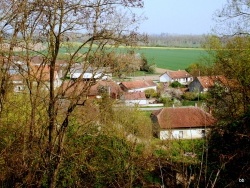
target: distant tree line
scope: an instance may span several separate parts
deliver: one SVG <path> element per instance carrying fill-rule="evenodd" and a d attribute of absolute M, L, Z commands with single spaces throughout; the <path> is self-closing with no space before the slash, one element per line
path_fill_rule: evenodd
<path fill-rule="evenodd" d="M 204 42 L 206 37 L 203 35 L 183 35 L 171 34 L 164 33 L 160 34 L 153 34 L 148 36 L 148 46 L 163 47 L 182 47 L 193 48 L 197 48 L 201 47 Z"/>

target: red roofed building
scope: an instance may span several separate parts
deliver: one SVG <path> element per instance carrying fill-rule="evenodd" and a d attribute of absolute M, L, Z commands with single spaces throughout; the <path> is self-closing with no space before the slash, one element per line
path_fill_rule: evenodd
<path fill-rule="evenodd" d="M 154 132 L 161 140 L 178 138 L 179 139 L 193 139 L 200 138 L 204 137 L 206 133 L 216 122 L 212 115 L 197 107 L 175 107 L 171 108 L 163 108 L 159 110 L 155 111 L 151 114 L 151 118 L 154 125 Z"/>
<path fill-rule="evenodd" d="M 205 92 L 209 90 L 211 88 L 217 83 L 218 84 L 220 84 L 226 87 L 227 85 L 232 83 L 232 82 L 228 80 L 225 76 L 200 76 L 198 77 L 197 77 L 190 83 L 188 87 L 189 87 L 189 91 L 194 92 Z"/>
<path fill-rule="evenodd" d="M 128 81 L 122 82 L 119 84 L 122 90 L 126 92 L 140 92 L 144 91 L 148 89 L 152 89 L 156 90 L 157 89 L 157 85 L 151 80 L 137 80 L 133 81 Z"/>
<path fill-rule="evenodd" d="M 119 98 L 122 91 L 118 84 L 115 82 L 111 80 L 99 80 L 95 85 L 91 86 L 88 95 L 88 97 L 101 97 L 101 94 L 102 90 L 103 90 L 109 94 L 110 98 L 117 99 Z"/>
<path fill-rule="evenodd" d="M 48 65 L 32 65 L 30 68 L 30 80 L 31 80 L 35 83 L 40 83 L 45 86 L 48 87 L 49 87 L 50 77 L 50 66 Z M 62 83 L 61 79 L 60 78 L 57 71 L 55 69 L 54 71 L 54 78 L 53 83 L 54 81 L 54 86 L 55 88 L 59 87 Z"/>
<path fill-rule="evenodd" d="M 71 80 L 72 81 L 65 81 L 62 86 L 62 88 L 65 93 L 65 98 L 68 99 L 77 98 L 75 97 L 79 95 L 83 98 L 101 98 L 102 92 L 107 92 L 110 97 L 110 98 L 117 99 L 119 98 L 122 91 L 118 84 L 115 82 L 111 80 L 101 80 L 96 82 L 88 81 L 84 81 L 82 80 L 78 82 L 75 82 Z"/>
<path fill-rule="evenodd" d="M 125 104 L 130 105 L 137 104 L 141 105 L 145 105 L 147 104 L 147 100 L 144 92 L 125 92 L 120 98 L 121 100 L 125 102 Z"/>
<path fill-rule="evenodd" d="M 184 71 L 186 70 L 170 71 L 171 70 L 167 71 L 160 76 L 160 82 L 172 82 L 177 81 L 182 84 L 187 84 L 193 80 L 192 74 L 191 76 L 188 72 Z"/>
<path fill-rule="evenodd" d="M 14 93 L 15 92 L 22 92 L 24 91 L 26 86 L 24 80 L 24 79 L 21 75 L 17 74 L 13 75 L 10 75 L 10 80 L 13 86 Z"/>

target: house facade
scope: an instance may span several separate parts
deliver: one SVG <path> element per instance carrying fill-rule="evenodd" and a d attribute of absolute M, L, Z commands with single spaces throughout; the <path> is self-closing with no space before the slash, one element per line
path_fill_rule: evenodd
<path fill-rule="evenodd" d="M 177 81 L 182 84 L 184 85 L 189 83 L 194 80 L 193 79 L 192 75 L 191 75 L 187 72 L 184 70 L 173 71 L 169 70 L 170 71 L 167 71 L 161 75 L 160 76 L 160 82 L 172 82 Z"/>
<path fill-rule="evenodd" d="M 192 139 L 203 138 L 210 129 L 216 122 L 212 115 L 197 107 L 175 107 L 171 108 L 163 108 L 159 110 L 155 111 L 151 114 L 151 117 L 153 124 L 154 135 L 162 140 L 171 139 Z"/>
<path fill-rule="evenodd" d="M 122 90 L 126 92 L 143 92 L 148 89 L 154 89 L 156 92 L 157 88 L 157 84 L 155 83 L 151 80 L 137 80 L 133 81 L 128 81 L 122 82 L 119 84 Z"/>

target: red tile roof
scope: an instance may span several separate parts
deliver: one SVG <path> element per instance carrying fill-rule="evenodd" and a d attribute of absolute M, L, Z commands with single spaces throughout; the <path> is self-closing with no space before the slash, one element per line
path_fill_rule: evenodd
<path fill-rule="evenodd" d="M 124 92 L 122 99 L 127 100 L 145 100 L 146 98 L 145 93 L 143 92 L 126 92 L 125 94 Z"/>
<path fill-rule="evenodd" d="M 151 80 L 136 80 L 134 81 L 129 81 L 121 82 L 120 84 L 124 86 L 125 88 L 129 90 L 131 89 L 135 89 L 144 88 L 156 86 L 156 84 Z"/>
<path fill-rule="evenodd" d="M 151 117 L 156 117 L 159 125 L 161 129 L 182 128 L 192 128 L 210 126 L 214 125 L 216 121 L 211 114 L 208 113 L 197 107 L 174 107 L 172 108 L 163 108 L 160 110 L 154 111 L 151 115 Z"/>
<path fill-rule="evenodd" d="M 227 85 L 229 80 L 224 76 L 200 76 L 196 78 L 199 80 L 197 81 L 199 81 L 203 88 L 209 88 L 213 87 L 216 82 L 219 82 L 225 85 Z"/>
<path fill-rule="evenodd" d="M 192 75 L 191 75 L 186 71 L 185 70 L 171 71 L 170 70 L 166 72 L 163 74 L 167 74 L 170 78 L 174 79 L 185 78 L 192 77 Z"/>

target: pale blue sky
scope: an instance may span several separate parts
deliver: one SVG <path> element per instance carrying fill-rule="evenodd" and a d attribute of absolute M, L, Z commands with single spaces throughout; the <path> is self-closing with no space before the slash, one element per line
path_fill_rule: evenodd
<path fill-rule="evenodd" d="M 215 23 L 212 19 L 215 11 L 222 8 L 225 3 L 226 5 L 226 0 L 144 0 L 144 4 L 145 6 L 143 10 L 140 10 L 148 19 L 141 24 L 139 31 L 144 32 L 151 34 L 169 33 L 170 34 L 206 34 L 211 33 L 212 28 L 214 27 Z"/>

